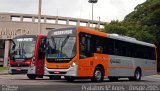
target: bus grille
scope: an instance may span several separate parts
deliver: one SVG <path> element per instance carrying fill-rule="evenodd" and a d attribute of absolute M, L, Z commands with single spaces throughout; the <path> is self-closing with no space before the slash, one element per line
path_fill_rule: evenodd
<path fill-rule="evenodd" d="M 12 74 L 25 74 L 29 71 L 27 70 L 22 70 L 18 71 L 14 69 L 10 70 L 12 71 Z"/>
<path fill-rule="evenodd" d="M 9 66 L 13 67 L 29 67 L 29 65 L 27 64 L 16 64 L 12 65 Z"/>

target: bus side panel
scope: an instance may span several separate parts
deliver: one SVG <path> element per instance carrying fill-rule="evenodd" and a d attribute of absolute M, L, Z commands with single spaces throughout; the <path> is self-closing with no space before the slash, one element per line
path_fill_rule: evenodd
<path fill-rule="evenodd" d="M 38 39 L 37 45 L 38 44 L 37 50 L 38 54 L 36 62 L 36 74 L 39 75 L 44 75 L 44 66 L 45 56 L 44 58 L 45 54 L 39 54 L 40 49 L 39 51 L 40 47 L 41 49 L 41 43 L 43 39 L 44 42 L 46 38 L 45 36 L 39 36 Z M 44 47 L 45 45 L 45 41 L 44 43 L 42 43 Z M 41 57 L 42 57 L 42 58 L 41 59 Z"/>
<path fill-rule="evenodd" d="M 93 76 L 93 62 L 94 58 L 92 57 L 88 58 L 80 59 L 78 62 L 78 77 L 89 77 Z"/>
<path fill-rule="evenodd" d="M 109 61 L 109 76 L 133 76 L 134 74 L 134 69 L 135 71 L 134 66 L 135 68 L 134 60 L 133 59 L 129 57 L 115 56 L 116 55 L 112 56 L 114 55 L 109 55 L 110 60 Z"/>
<path fill-rule="evenodd" d="M 145 65 L 142 69 L 142 76 L 146 76 L 150 75 L 157 74 L 157 65 L 155 60 L 152 60 L 144 59 L 144 63 Z"/>
<path fill-rule="evenodd" d="M 108 64 L 109 56 L 105 54 L 102 54 L 94 53 L 94 57 L 93 66 L 94 64 L 93 69 L 97 68 L 96 67 L 96 66 L 101 65 L 104 67 L 104 74 L 105 72 L 104 76 L 108 76 Z"/>
<path fill-rule="evenodd" d="M 108 58 L 109 60 L 108 55 L 102 54 L 94 53 L 94 57 L 82 59 L 79 60 L 78 65 L 79 67 L 78 72 L 78 76 L 81 76 L 92 77 L 95 69 L 98 65 L 102 65 L 104 68 L 104 70 L 105 74 L 103 75 L 108 76 Z"/>
<path fill-rule="evenodd" d="M 46 39 L 46 36 L 40 36 L 40 34 L 37 38 L 36 44 L 35 53 L 34 52 L 35 56 L 34 54 L 35 59 L 34 57 L 34 62 L 31 63 L 34 63 L 34 66 L 29 69 L 34 69 L 34 72 L 33 70 L 28 72 L 28 74 L 33 74 L 40 75 L 44 75 L 44 59 L 39 59 L 39 56 L 45 56 L 43 55 L 39 55 L 39 53 L 40 43 L 42 38 L 45 39 Z"/>
<path fill-rule="evenodd" d="M 117 56 L 110 55 L 109 68 L 109 76 L 134 76 L 134 73 L 137 67 L 140 67 L 142 72 L 142 76 L 152 75 L 156 73 L 156 65 L 155 60 L 151 60 L 136 58 L 127 57 Z"/>
<path fill-rule="evenodd" d="M 81 77 L 89 77 L 93 76 L 93 70 L 94 72 L 93 67 L 93 63 L 94 57 L 90 57 L 81 59 L 79 58 L 80 54 L 79 55 L 80 51 L 79 41 L 80 43 L 79 39 L 80 41 L 79 37 L 79 33 L 82 31 L 85 31 L 85 29 L 81 28 L 83 29 L 79 28 L 77 30 L 77 52 L 78 56 L 77 54 L 77 59 L 79 59 L 77 63 L 78 63 L 78 75 L 76 76 Z"/>

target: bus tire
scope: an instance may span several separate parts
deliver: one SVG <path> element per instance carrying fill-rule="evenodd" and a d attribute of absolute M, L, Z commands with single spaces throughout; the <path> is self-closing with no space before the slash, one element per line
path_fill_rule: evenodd
<path fill-rule="evenodd" d="M 130 77 L 129 80 L 132 81 L 140 81 L 141 79 L 142 73 L 140 68 L 138 68 L 135 70 L 134 77 Z"/>
<path fill-rule="evenodd" d="M 65 76 L 65 80 L 67 80 L 68 82 L 72 82 L 76 79 L 73 77 L 69 76 Z"/>
<path fill-rule="evenodd" d="M 61 78 L 61 76 L 49 76 L 50 80 L 60 80 Z"/>
<path fill-rule="evenodd" d="M 32 79 L 36 79 L 36 75 L 34 74 L 27 74 L 27 76 L 28 78 L 34 80 Z"/>
<path fill-rule="evenodd" d="M 104 79 L 104 69 L 103 69 L 100 67 L 96 67 L 94 71 L 93 77 L 91 79 L 92 82 L 102 82 Z"/>

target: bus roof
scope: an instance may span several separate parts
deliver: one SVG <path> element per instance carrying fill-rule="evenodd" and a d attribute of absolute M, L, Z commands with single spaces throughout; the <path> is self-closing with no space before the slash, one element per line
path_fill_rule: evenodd
<path fill-rule="evenodd" d="M 150 43 L 145 42 L 137 40 L 137 39 L 131 37 L 118 35 L 113 34 L 109 34 L 108 37 L 109 38 L 119 40 L 128 42 L 132 43 L 146 46 L 155 47 L 155 45 Z"/>
<path fill-rule="evenodd" d="M 98 31 L 95 31 L 94 29 L 83 27 L 65 27 L 67 28 L 54 29 L 48 32 L 48 33 L 47 37 L 51 37 L 51 34 L 53 31 L 67 29 L 74 29 L 80 32 L 82 32 L 95 35 L 99 36 L 106 37 L 113 39 L 124 41 L 132 43 L 146 46 L 155 47 L 155 45 L 150 43 L 145 42 L 137 40 L 137 39 L 125 36 L 123 36 L 116 34 L 111 34 Z"/>
<path fill-rule="evenodd" d="M 81 32 L 83 32 L 91 34 L 100 36 L 104 37 L 108 37 L 109 38 L 123 41 L 132 43 L 142 45 L 151 47 L 155 47 L 155 45 L 150 43 L 145 42 L 137 40 L 137 39 L 131 37 L 123 36 L 116 34 L 111 34 L 98 31 L 96 31 L 92 29 L 80 27 L 78 27 Z"/>

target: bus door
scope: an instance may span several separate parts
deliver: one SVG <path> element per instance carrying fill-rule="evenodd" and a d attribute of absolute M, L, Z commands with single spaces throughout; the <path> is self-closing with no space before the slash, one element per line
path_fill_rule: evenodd
<path fill-rule="evenodd" d="M 93 60 L 94 62 L 93 52 L 93 46 L 95 46 L 91 43 L 93 43 L 92 38 L 92 36 L 84 33 L 80 33 L 79 36 L 79 48 L 80 46 L 79 50 L 80 48 L 79 52 L 79 56 L 80 54 L 78 64 L 79 68 L 78 72 L 78 76 L 93 76 L 93 68 L 92 70 L 93 66 Z"/>
<path fill-rule="evenodd" d="M 44 75 L 44 66 L 45 52 L 45 45 L 46 39 L 45 38 L 41 38 L 40 41 L 38 51 L 38 56 L 37 65 L 36 69 L 37 75 Z"/>

